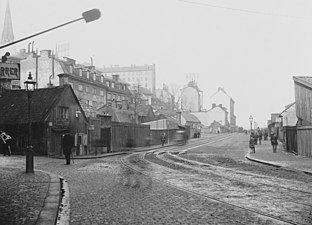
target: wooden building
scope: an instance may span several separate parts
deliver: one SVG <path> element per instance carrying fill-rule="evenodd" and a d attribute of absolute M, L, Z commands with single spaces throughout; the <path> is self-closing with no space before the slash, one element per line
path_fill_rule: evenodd
<path fill-rule="evenodd" d="M 312 98 L 312 77 L 303 77 L 293 77 L 295 88 L 296 115 L 298 119 L 297 126 L 297 134 L 298 154 L 304 156 L 311 157 L 312 155 Z"/>
<path fill-rule="evenodd" d="M 76 148 L 75 155 L 86 154 L 88 121 L 73 90 L 70 85 L 66 85 L 57 87 L 37 89 L 32 93 L 31 98 L 30 116 L 31 122 L 31 141 L 36 155 L 45 155 L 49 156 L 56 155 L 62 155 L 61 142 L 61 138 L 62 134 L 69 132 L 75 136 L 75 144 Z M 0 98 L 0 129 L 5 131 L 12 136 L 13 141 L 12 150 L 12 154 L 24 154 L 27 145 L 28 133 L 28 93 L 24 90 L 5 90 Z"/>

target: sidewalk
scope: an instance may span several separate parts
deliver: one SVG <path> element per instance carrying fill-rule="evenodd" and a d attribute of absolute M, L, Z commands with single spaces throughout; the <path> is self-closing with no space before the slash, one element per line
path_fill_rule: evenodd
<path fill-rule="evenodd" d="M 251 153 L 249 152 L 246 156 L 247 159 L 253 161 L 259 162 L 265 164 L 292 170 L 301 171 L 307 174 L 312 175 L 312 158 L 309 158 L 301 156 L 296 156 L 295 154 L 286 152 L 283 148 L 282 144 L 279 142 L 276 153 L 273 153 L 272 147 L 269 139 L 266 141 L 262 141 L 262 145 L 256 145 L 256 151 L 255 153 Z"/>
<path fill-rule="evenodd" d="M 44 171 L 35 170 L 35 173 L 26 173 L 24 168 L 0 166 L 0 224 L 23 224 L 52 225 L 56 224 L 60 203 L 62 202 L 61 193 L 66 192 L 66 197 L 68 194 L 68 190 L 65 191 L 63 187 L 61 177 Z M 10 158 L 8 157 L 0 156 L 0 163 L 3 158 Z"/>

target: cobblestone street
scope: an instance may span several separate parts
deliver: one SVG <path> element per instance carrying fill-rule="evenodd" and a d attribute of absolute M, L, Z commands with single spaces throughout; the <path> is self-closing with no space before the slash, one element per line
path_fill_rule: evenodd
<path fill-rule="evenodd" d="M 160 166 L 147 162 L 142 166 L 134 156 L 140 156 L 145 153 L 139 153 L 127 156 L 117 156 L 104 158 L 83 160 L 74 160 L 71 165 L 64 165 L 65 160 L 42 157 L 35 157 L 35 168 L 63 176 L 68 181 L 70 193 L 71 224 L 287 224 L 254 212 L 206 198 L 203 194 L 218 194 L 218 198 L 229 198 L 225 201 L 240 204 L 246 200 L 251 208 L 265 205 L 265 201 L 272 201 L 269 194 L 267 199 L 263 194 L 264 188 L 268 193 L 273 190 L 272 195 L 278 193 L 273 186 L 267 187 L 266 183 L 276 185 L 280 181 L 283 186 L 298 188 L 305 191 L 309 186 L 309 180 L 305 181 L 296 174 L 285 177 L 275 178 L 275 174 L 270 173 L 272 168 L 251 163 L 244 164 L 244 159 L 231 160 L 225 156 L 230 147 L 222 147 L 222 143 L 226 146 L 230 146 L 229 142 L 236 143 L 232 150 L 241 155 L 246 151 L 244 140 L 237 144 L 240 137 L 233 137 L 228 141 L 218 142 L 219 157 L 212 155 L 214 146 L 202 147 L 201 150 L 195 149 L 184 155 L 184 158 L 201 161 L 210 161 L 209 173 L 193 169 L 196 167 L 191 165 L 186 166 L 178 162 L 174 162 L 181 167 L 169 168 L 164 165 Z M 243 171 L 245 166 L 253 168 L 253 172 L 260 171 L 257 179 L 251 182 L 262 182 L 260 186 L 256 184 L 248 187 L 244 186 L 249 178 Z M 20 156 L 2 158 L 5 166 L 24 166 L 25 157 Z M 148 176 L 133 170 L 121 163 L 121 159 L 147 172 Z M 170 162 L 175 160 L 162 153 L 160 158 Z M 303 215 L 305 219 L 297 218 L 303 224 L 307 224 L 308 215 Z M 223 165 L 220 160 L 229 163 L 223 168 L 213 167 L 218 164 Z M 283 196 L 288 194 L 287 190 L 280 193 L 281 201 Z M 205 149 L 212 157 L 203 157 Z M 245 188 L 250 190 L 250 199 Z M 241 168 L 238 172 L 232 168 Z M 242 181 L 235 183 L 235 178 Z M 253 193 L 258 192 L 258 197 Z M 230 166 L 231 162 L 235 166 Z"/>

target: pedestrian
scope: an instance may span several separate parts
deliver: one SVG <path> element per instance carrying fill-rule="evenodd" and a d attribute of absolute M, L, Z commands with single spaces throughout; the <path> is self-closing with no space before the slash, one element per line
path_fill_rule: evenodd
<path fill-rule="evenodd" d="M 66 165 L 69 165 L 70 163 L 70 156 L 72 152 L 72 149 L 74 145 L 74 140 L 73 136 L 69 133 L 64 133 L 66 134 L 63 134 L 61 142 L 62 147 L 63 151 L 63 153 L 65 156 L 66 161 Z"/>
<path fill-rule="evenodd" d="M 271 144 L 273 148 L 273 153 L 276 153 L 278 142 L 277 137 L 274 133 L 272 134 L 271 135 Z"/>
<path fill-rule="evenodd" d="M 4 131 L 0 131 L 0 137 L 2 142 L 3 150 L 3 155 L 6 156 L 6 155 L 11 156 L 11 147 L 12 137 L 5 132 Z"/>
<path fill-rule="evenodd" d="M 262 140 L 263 134 L 261 130 L 259 130 L 258 137 L 259 143 L 261 146 L 261 142 Z"/>
<path fill-rule="evenodd" d="M 249 148 L 251 149 L 251 153 L 255 153 L 255 137 L 253 133 L 251 133 L 249 141 Z"/>
<path fill-rule="evenodd" d="M 161 139 L 162 146 L 164 146 L 164 145 L 166 141 L 166 135 L 167 134 L 163 133 L 162 132 Z"/>

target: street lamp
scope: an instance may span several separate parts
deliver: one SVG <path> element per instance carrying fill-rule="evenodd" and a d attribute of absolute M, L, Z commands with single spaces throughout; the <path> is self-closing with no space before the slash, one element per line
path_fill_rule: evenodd
<path fill-rule="evenodd" d="M 31 97 L 34 90 L 35 89 L 36 81 L 33 81 L 31 74 L 31 72 L 29 72 L 29 75 L 27 81 L 24 82 L 26 91 L 28 96 L 28 139 L 26 153 L 26 173 L 34 173 L 34 162 L 33 151 L 33 147 L 31 144 Z"/>
<path fill-rule="evenodd" d="M 251 114 L 249 118 L 250 126 L 250 132 L 252 132 L 252 126 L 253 118 Z"/>
<path fill-rule="evenodd" d="M 100 10 L 96 9 L 93 9 L 82 13 L 82 17 L 79 18 L 65 23 L 51 28 L 35 34 L 29 36 L 7 44 L 2 46 L 0 46 L 0 49 L 4 48 L 17 43 L 28 39 L 39 35 L 50 31 L 61 27 L 67 25 L 81 20 L 85 20 L 86 23 L 88 23 L 98 19 L 101 17 L 101 13 Z"/>

